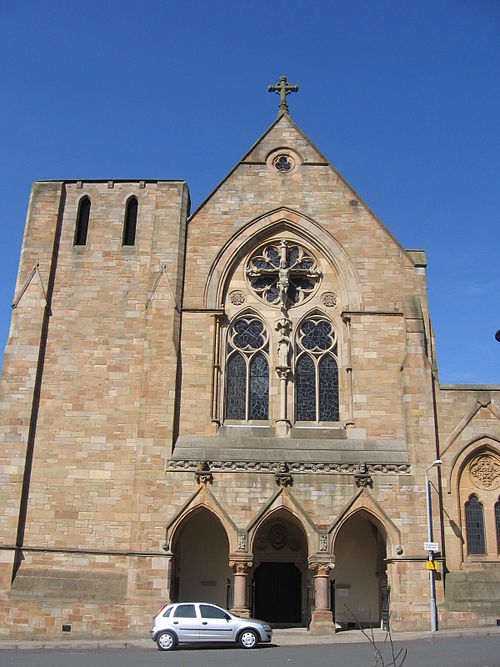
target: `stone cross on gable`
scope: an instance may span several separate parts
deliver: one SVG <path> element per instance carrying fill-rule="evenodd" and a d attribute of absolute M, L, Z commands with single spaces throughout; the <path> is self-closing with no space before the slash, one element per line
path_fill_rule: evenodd
<path fill-rule="evenodd" d="M 277 84 L 268 86 L 268 92 L 277 92 L 280 96 L 280 103 L 278 111 L 278 114 L 282 112 L 288 113 L 289 109 L 286 100 L 286 95 L 292 92 L 298 92 L 298 85 L 292 85 L 287 82 L 286 76 L 281 76 L 279 81 Z"/>
<path fill-rule="evenodd" d="M 265 267 L 252 267 L 247 269 L 247 275 L 253 278 L 263 276 L 276 276 L 277 281 L 276 284 L 279 294 L 279 301 L 283 313 L 286 314 L 288 307 L 288 293 L 290 285 L 290 278 L 297 277 L 305 277 L 313 279 L 318 279 L 321 275 L 321 270 L 310 267 L 304 268 L 300 266 L 300 262 L 291 266 L 288 257 L 288 245 L 286 239 L 281 239 L 280 244 L 280 257 L 278 266 L 274 266 L 270 263 Z"/>

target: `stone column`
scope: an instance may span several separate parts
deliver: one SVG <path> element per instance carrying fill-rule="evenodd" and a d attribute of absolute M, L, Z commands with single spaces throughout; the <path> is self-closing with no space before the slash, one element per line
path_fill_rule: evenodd
<path fill-rule="evenodd" d="M 215 313 L 212 315 L 214 324 L 213 325 L 214 330 L 212 356 L 212 376 L 211 399 L 211 411 L 212 433 L 216 433 L 221 423 L 220 413 L 219 392 L 220 374 L 221 376 L 220 356 L 221 352 L 220 347 L 220 332 L 222 313 Z"/>
<path fill-rule="evenodd" d="M 315 594 L 314 605 L 310 627 L 311 635 L 327 635 L 335 633 L 335 626 L 332 612 L 329 608 L 328 603 L 329 573 L 332 568 L 332 563 L 315 563 L 308 565 L 314 574 L 314 590 Z"/>
<path fill-rule="evenodd" d="M 290 434 L 291 426 L 287 416 L 287 384 L 289 376 L 291 372 L 290 361 L 290 355 L 292 346 L 290 337 L 291 327 L 291 322 L 287 316 L 276 322 L 275 328 L 278 333 L 277 348 L 277 361 L 276 372 L 280 380 L 280 416 L 276 424 L 276 437 L 286 437 Z"/>
<path fill-rule="evenodd" d="M 234 614 L 245 617 L 250 617 L 250 610 L 247 604 L 246 594 L 247 588 L 247 578 L 249 569 L 252 567 L 253 563 L 250 561 L 230 561 L 230 566 L 233 570 L 234 574 L 233 605 L 230 611 Z"/>
<path fill-rule="evenodd" d="M 351 427 L 354 425 L 353 412 L 353 392 L 352 377 L 351 330 L 351 317 L 343 313 L 342 318 L 346 326 L 347 333 L 346 340 L 346 357 L 344 365 L 346 373 L 346 392 L 348 412 L 347 417 L 345 421 L 346 427 Z"/>
<path fill-rule="evenodd" d="M 290 368 L 286 367 L 277 367 L 276 371 L 280 380 L 280 417 L 277 421 L 276 426 L 276 437 L 287 437 L 290 432 L 291 426 L 290 422 L 287 418 L 287 387 L 288 377 L 290 373 Z"/>

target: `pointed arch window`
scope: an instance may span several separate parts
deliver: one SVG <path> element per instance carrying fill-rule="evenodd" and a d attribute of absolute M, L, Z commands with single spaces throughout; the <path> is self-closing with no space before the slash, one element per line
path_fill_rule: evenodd
<path fill-rule="evenodd" d="M 84 196 L 79 202 L 76 225 L 75 230 L 74 245 L 82 246 L 86 245 L 87 239 L 89 221 L 91 204 L 90 200 L 88 196 Z"/>
<path fill-rule="evenodd" d="M 247 421 L 252 420 L 267 420 L 269 415 L 269 367 L 267 354 L 268 350 L 268 334 L 263 322 L 257 318 L 250 315 L 238 318 L 231 326 L 228 333 L 226 373 L 226 419 Z"/>
<path fill-rule="evenodd" d="M 123 240 L 122 242 L 123 246 L 134 246 L 135 244 L 137 222 L 138 204 L 136 196 L 132 196 L 127 200 L 123 232 Z"/>
<path fill-rule="evenodd" d="M 471 495 L 465 505 L 466 534 L 467 540 L 467 553 L 470 555 L 482 555 L 486 553 L 485 531 L 484 522 L 484 515 L 483 506 L 475 495 Z"/>
<path fill-rule="evenodd" d="M 497 553 L 500 554 L 500 496 L 495 504 L 494 509 L 496 527 L 497 547 Z"/>
<path fill-rule="evenodd" d="M 339 397 L 337 343 L 336 333 L 331 322 L 322 316 L 308 318 L 299 326 L 296 337 L 295 390 L 295 418 L 297 422 L 308 421 L 316 422 L 331 421 L 339 421 Z"/>

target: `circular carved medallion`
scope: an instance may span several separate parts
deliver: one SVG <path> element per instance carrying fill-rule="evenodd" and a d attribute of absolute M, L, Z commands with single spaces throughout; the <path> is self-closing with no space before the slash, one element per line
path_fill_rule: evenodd
<path fill-rule="evenodd" d="M 271 546 L 276 549 L 279 550 L 283 549 L 286 545 L 288 541 L 288 533 L 285 527 L 281 524 L 273 524 L 270 528 L 268 532 L 268 539 Z"/>
<path fill-rule="evenodd" d="M 238 290 L 237 290 L 230 293 L 229 298 L 230 302 L 234 305 L 242 305 L 245 301 L 246 299 L 244 293 Z"/>
<path fill-rule="evenodd" d="M 472 481 L 478 488 L 491 489 L 497 488 L 500 484 L 500 463 L 498 459 L 492 455 L 488 454 L 480 456 L 470 463 L 469 469 Z"/>
<path fill-rule="evenodd" d="M 321 302 L 327 307 L 333 307 L 337 305 L 337 296 L 335 293 L 331 292 L 326 292 L 321 295 Z"/>

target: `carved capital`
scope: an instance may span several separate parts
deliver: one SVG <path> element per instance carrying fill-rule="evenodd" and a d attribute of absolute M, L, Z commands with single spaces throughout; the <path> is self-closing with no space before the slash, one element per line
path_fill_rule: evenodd
<path fill-rule="evenodd" d="M 253 562 L 249 561 L 230 561 L 229 564 L 233 571 L 237 575 L 247 575 L 249 571 L 253 565 Z"/>
<path fill-rule="evenodd" d="M 331 570 L 333 570 L 336 565 L 332 562 L 325 563 L 321 562 L 314 563 L 310 563 L 308 567 L 313 573 L 315 577 L 328 577 Z"/>
<path fill-rule="evenodd" d="M 291 372 L 291 368 L 288 366 L 277 366 L 276 368 L 276 372 L 278 376 L 279 380 L 284 379 L 286 380 L 289 376 Z"/>

